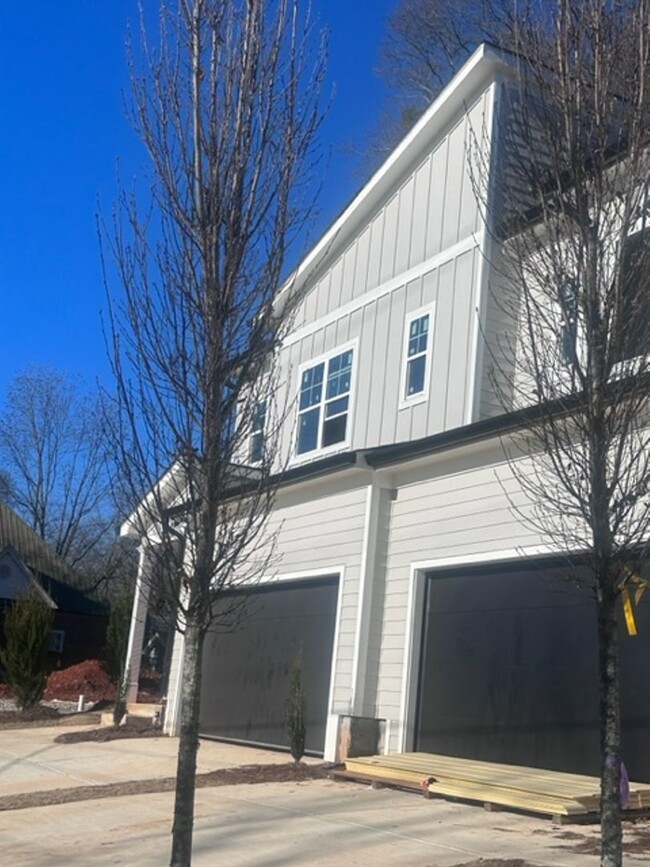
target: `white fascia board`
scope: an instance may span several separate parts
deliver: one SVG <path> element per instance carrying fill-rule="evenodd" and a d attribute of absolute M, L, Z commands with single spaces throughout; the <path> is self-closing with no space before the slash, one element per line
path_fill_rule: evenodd
<path fill-rule="evenodd" d="M 467 101 L 474 96 L 481 85 L 487 86 L 493 79 L 497 71 L 508 65 L 505 56 L 493 46 L 482 44 L 474 52 L 468 60 L 366 184 L 283 285 L 274 300 L 274 304 L 280 304 L 290 291 L 300 291 L 307 280 L 323 265 L 326 258 L 333 258 L 345 245 L 359 226 L 371 216 L 391 189 L 411 166 L 415 166 L 419 158 L 424 156 L 437 136 L 441 134 L 456 114 L 463 109 Z"/>
<path fill-rule="evenodd" d="M 119 532 L 120 536 L 124 536 L 141 539 L 144 531 L 148 531 L 153 528 L 154 516 L 158 512 L 157 503 L 166 508 L 172 506 L 179 498 L 185 488 L 183 467 L 177 460 L 165 473 L 122 524 Z"/>

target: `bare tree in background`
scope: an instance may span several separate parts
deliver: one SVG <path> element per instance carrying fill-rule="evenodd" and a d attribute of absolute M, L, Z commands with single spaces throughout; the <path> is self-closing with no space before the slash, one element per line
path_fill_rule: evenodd
<path fill-rule="evenodd" d="M 511 44 L 514 6 L 511 0 L 400 0 L 389 18 L 387 32 L 382 46 L 379 72 L 392 92 L 413 109 L 421 112 L 431 103 L 480 43 L 488 41 L 498 46 Z"/>
<path fill-rule="evenodd" d="M 511 467 L 526 497 L 525 505 L 513 505 L 523 522 L 535 529 L 549 545 L 588 565 L 597 614 L 602 776 L 601 823 L 603 867 L 622 865 L 620 796 L 621 764 L 618 609 L 622 602 L 633 632 L 634 596 L 644 586 L 642 575 L 648 564 L 650 531 L 650 423 L 648 395 L 650 376 L 650 235 L 648 185 L 650 174 L 650 4 L 645 0 L 558 0 L 546 8 L 544 17 L 521 21 L 514 47 L 519 50 L 501 102 L 499 183 L 481 191 L 494 241 L 492 293 L 500 312 L 501 332 L 491 356 L 495 386 L 506 410 L 521 408 L 525 432 L 511 452 Z"/>
<path fill-rule="evenodd" d="M 517 19 L 529 6 L 528 2 L 516 4 L 511 0 L 398 0 L 387 22 L 387 29 L 381 47 L 377 72 L 387 87 L 386 103 L 362 150 L 358 152 L 360 174 L 365 177 L 381 163 L 460 68 L 480 43 L 489 42 L 499 47 L 511 47 Z"/>
<path fill-rule="evenodd" d="M 4 472 L 3 497 L 56 552 L 74 569 L 83 572 L 86 567 L 101 573 L 99 550 L 105 548 L 112 517 L 109 468 L 107 463 L 108 445 L 104 430 L 99 396 L 84 390 L 82 384 L 55 370 L 32 368 L 17 376 L 8 386 L 3 412 L 0 416 L 0 461 Z"/>
<path fill-rule="evenodd" d="M 133 123 L 150 156 L 152 205 L 143 214 L 133 197 L 123 196 L 109 242 L 124 293 L 113 298 L 111 319 L 118 422 L 115 432 L 123 483 L 133 502 L 142 501 L 131 518 L 144 541 L 155 534 L 153 589 L 183 634 L 184 650 L 179 747 L 171 865 L 190 865 L 191 855 L 202 658 L 206 630 L 235 616 L 228 592 L 258 579 L 270 568 L 260 549 L 274 495 L 273 479 L 278 466 L 277 435 L 283 409 L 274 406 L 274 352 L 280 343 L 291 303 L 273 306 L 288 252 L 312 211 L 315 136 L 321 119 L 319 100 L 325 56 L 296 0 L 179 0 L 174 11 L 161 10 L 160 39 L 152 41 L 143 30 L 141 54 L 132 56 Z"/>

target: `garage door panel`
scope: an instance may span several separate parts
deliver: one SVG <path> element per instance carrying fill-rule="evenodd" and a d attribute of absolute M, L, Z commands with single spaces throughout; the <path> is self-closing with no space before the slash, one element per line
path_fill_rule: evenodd
<path fill-rule="evenodd" d="M 337 601 L 338 583 L 336 577 L 255 589 L 246 601 L 238 627 L 231 631 L 217 630 L 208 633 L 204 654 L 200 730 L 202 735 L 279 746 L 288 746 L 284 720 L 284 709 L 289 692 L 291 671 L 296 659 L 301 656 L 303 681 L 307 698 L 307 749 L 316 752 L 323 751 Z"/>
<path fill-rule="evenodd" d="M 508 569 L 442 576 L 430 574 L 427 583 L 416 733 L 417 749 L 479 759 L 598 774 L 600 766 L 598 706 L 597 637 L 595 605 L 589 593 L 570 584 L 561 570 L 540 565 L 517 571 Z M 650 675 L 650 622 L 644 634 L 633 640 L 621 631 L 623 756 L 633 777 L 650 779 L 650 750 L 647 743 L 650 721 L 650 691 L 646 688 Z M 648 618 L 644 609 L 640 622 Z"/>

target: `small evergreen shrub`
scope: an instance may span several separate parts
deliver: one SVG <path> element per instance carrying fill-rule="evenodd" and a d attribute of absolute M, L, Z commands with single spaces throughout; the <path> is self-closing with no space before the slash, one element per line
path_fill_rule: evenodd
<path fill-rule="evenodd" d="M 48 654 L 50 643 L 54 612 L 36 592 L 32 592 L 27 598 L 16 600 L 6 613 L 4 624 L 5 638 L 5 646 L 0 652 L 0 660 L 6 680 L 13 691 L 19 708 L 23 710 L 33 707 L 41 700 L 45 689 L 49 666 Z"/>
<path fill-rule="evenodd" d="M 289 695 L 285 707 L 285 721 L 286 731 L 289 739 L 290 751 L 295 762 L 299 762 L 303 756 L 305 751 L 306 727 L 306 697 L 303 684 L 302 653 L 296 657 L 292 668 Z"/>

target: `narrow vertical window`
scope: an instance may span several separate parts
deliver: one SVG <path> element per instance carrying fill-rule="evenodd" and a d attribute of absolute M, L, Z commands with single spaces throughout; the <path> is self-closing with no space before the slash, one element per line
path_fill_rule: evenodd
<path fill-rule="evenodd" d="M 612 343 L 614 362 L 627 361 L 650 354 L 650 275 L 648 265 L 650 261 L 650 229 L 644 229 L 626 237 L 623 243 L 617 302 L 617 314 L 614 318 L 612 334 Z"/>
<path fill-rule="evenodd" d="M 560 349 L 563 363 L 567 367 L 573 367 L 576 362 L 578 327 L 578 283 L 574 278 L 566 277 L 560 287 L 560 304 L 562 319 L 560 335 Z"/>
<path fill-rule="evenodd" d="M 267 406 L 267 402 L 265 400 L 257 402 L 254 408 L 251 427 L 251 433 L 249 447 L 249 461 L 252 463 L 258 463 L 262 460 L 264 447 L 264 435 L 266 422 Z"/>
<path fill-rule="evenodd" d="M 408 326 L 406 353 L 406 371 L 404 395 L 406 399 L 424 393 L 426 384 L 427 364 L 430 336 L 430 314 L 426 313 L 411 320 Z"/>
<path fill-rule="evenodd" d="M 297 453 L 301 454 L 326 448 L 345 441 L 347 436 L 353 361 L 353 350 L 349 349 L 303 371 L 301 378 L 297 443 Z"/>

